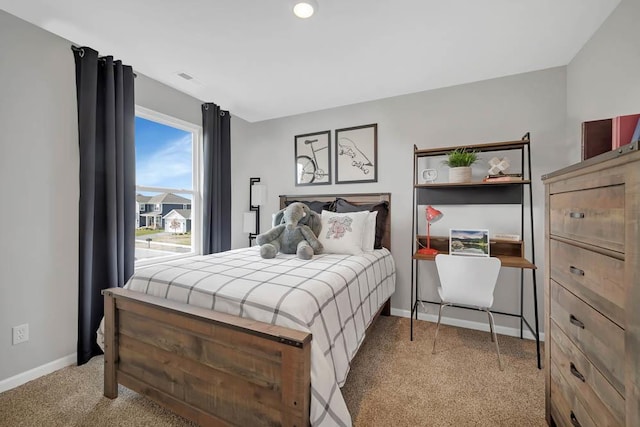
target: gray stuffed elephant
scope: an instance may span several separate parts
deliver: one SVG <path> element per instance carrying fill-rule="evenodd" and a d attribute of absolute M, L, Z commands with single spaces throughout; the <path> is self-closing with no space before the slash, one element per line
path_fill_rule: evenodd
<path fill-rule="evenodd" d="M 271 230 L 257 236 L 256 241 L 260 247 L 260 253 L 263 258 L 275 258 L 278 252 L 289 254 L 295 254 L 301 259 L 307 260 L 312 258 L 314 254 L 321 253 L 323 248 L 317 237 L 321 230 L 321 220 L 320 216 L 303 203 L 298 202 L 294 202 L 276 214 L 274 223 L 279 225 L 274 226 Z"/>

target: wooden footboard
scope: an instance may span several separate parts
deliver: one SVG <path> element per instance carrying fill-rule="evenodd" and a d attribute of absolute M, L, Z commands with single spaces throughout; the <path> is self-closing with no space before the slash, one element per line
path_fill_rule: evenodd
<path fill-rule="evenodd" d="M 103 290 L 105 310 L 104 396 L 111 398 L 117 397 L 119 384 L 147 396 L 176 413 L 201 425 L 224 426 L 228 425 L 249 426 L 309 426 L 310 384 L 310 354 L 311 334 L 291 329 L 229 315 L 123 289 Z"/>
<path fill-rule="evenodd" d="M 152 399 L 172 411 L 203 426 L 308 426 L 310 410 L 311 334 L 295 330 L 192 306 L 120 288 L 103 290 L 105 314 L 104 395 L 110 398 L 117 398 L 118 383 Z M 333 200 L 339 196 L 356 205 L 387 201 L 389 209 L 382 241 L 384 247 L 390 248 L 390 192 L 325 196 L 312 195 L 281 196 L 281 203 L 291 200 Z M 380 309 L 369 327 L 373 325 L 377 315 L 390 315 L 390 299 Z"/>

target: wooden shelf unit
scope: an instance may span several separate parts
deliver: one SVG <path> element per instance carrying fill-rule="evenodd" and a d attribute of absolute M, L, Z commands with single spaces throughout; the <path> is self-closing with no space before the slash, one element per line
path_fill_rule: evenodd
<path fill-rule="evenodd" d="M 414 228 L 414 237 L 412 245 L 411 300 L 411 321 L 410 336 L 413 341 L 413 320 L 418 318 L 418 307 L 420 303 L 440 303 L 420 299 L 418 288 L 418 261 L 433 261 L 436 256 L 417 253 L 418 248 L 426 245 L 426 236 L 418 234 L 417 206 L 430 205 L 484 205 L 501 204 L 520 205 L 520 235 L 524 235 L 525 222 L 528 224 L 531 238 L 529 246 L 531 250 L 531 262 L 525 256 L 525 241 L 490 240 L 490 254 L 500 259 L 503 267 L 510 267 L 532 271 L 532 279 L 535 321 L 533 328 L 523 314 L 524 275 L 520 274 L 520 313 L 497 313 L 521 318 L 521 339 L 523 335 L 523 325 L 526 325 L 536 340 L 538 369 L 542 367 L 541 362 L 537 291 L 533 223 L 533 208 L 531 182 L 530 134 L 526 133 L 520 140 L 427 149 L 419 149 L 414 145 L 412 224 Z M 466 149 L 478 152 L 509 151 L 515 150 L 519 151 L 522 180 L 491 182 L 449 183 L 419 183 L 418 160 L 425 157 L 445 156 L 454 149 Z M 448 254 L 448 237 L 431 236 L 431 247 Z M 528 200 L 528 207 L 528 221 L 525 220 L 525 204 Z"/>
<path fill-rule="evenodd" d="M 444 147 L 428 149 L 416 149 L 413 155 L 420 157 L 431 156 L 446 155 L 451 151 L 457 148 L 465 148 L 471 151 L 484 152 L 501 151 L 526 148 L 530 144 L 528 132 L 522 139 L 511 141 L 486 143 L 480 144 L 458 146 L 456 147 Z"/>

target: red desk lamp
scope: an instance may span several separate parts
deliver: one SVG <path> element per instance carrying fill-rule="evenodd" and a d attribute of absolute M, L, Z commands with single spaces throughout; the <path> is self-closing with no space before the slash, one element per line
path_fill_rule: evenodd
<path fill-rule="evenodd" d="M 430 247 L 430 226 L 432 222 L 436 222 L 442 218 L 443 214 L 438 210 L 429 205 L 426 209 L 427 233 L 427 247 L 418 249 L 418 254 L 429 255 L 436 255 L 439 251 Z"/>

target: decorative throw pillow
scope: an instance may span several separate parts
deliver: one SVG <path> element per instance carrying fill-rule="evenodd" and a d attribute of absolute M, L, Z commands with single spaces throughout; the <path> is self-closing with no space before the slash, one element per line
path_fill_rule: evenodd
<path fill-rule="evenodd" d="M 313 211 L 319 214 L 321 214 L 323 210 L 330 211 L 335 211 L 334 206 L 335 201 L 330 201 L 326 202 L 322 201 L 300 201 L 292 200 L 290 201 L 286 201 L 285 204 L 287 206 L 295 202 L 300 202 L 305 204 Z"/>
<path fill-rule="evenodd" d="M 375 246 L 376 219 L 378 211 L 374 211 L 372 212 L 368 212 L 368 214 L 363 235 L 362 250 L 365 251 L 373 251 Z"/>
<path fill-rule="evenodd" d="M 389 211 L 388 206 L 388 202 L 384 201 L 371 204 L 354 205 L 345 200 L 346 199 L 337 198 L 335 202 L 335 211 L 341 213 L 363 211 L 376 211 L 378 212 L 376 220 L 375 249 L 382 249 L 382 240 L 386 230 L 386 222 Z"/>
<path fill-rule="evenodd" d="M 358 255 L 362 253 L 362 245 L 364 232 L 368 215 L 368 212 L 356 212 L 340 214 L 324 210 L 321 215 L 322 227 L 321 233 L 318 237 L 324 248 L 325 253 L 347 254 L 352 255 Z"/>

